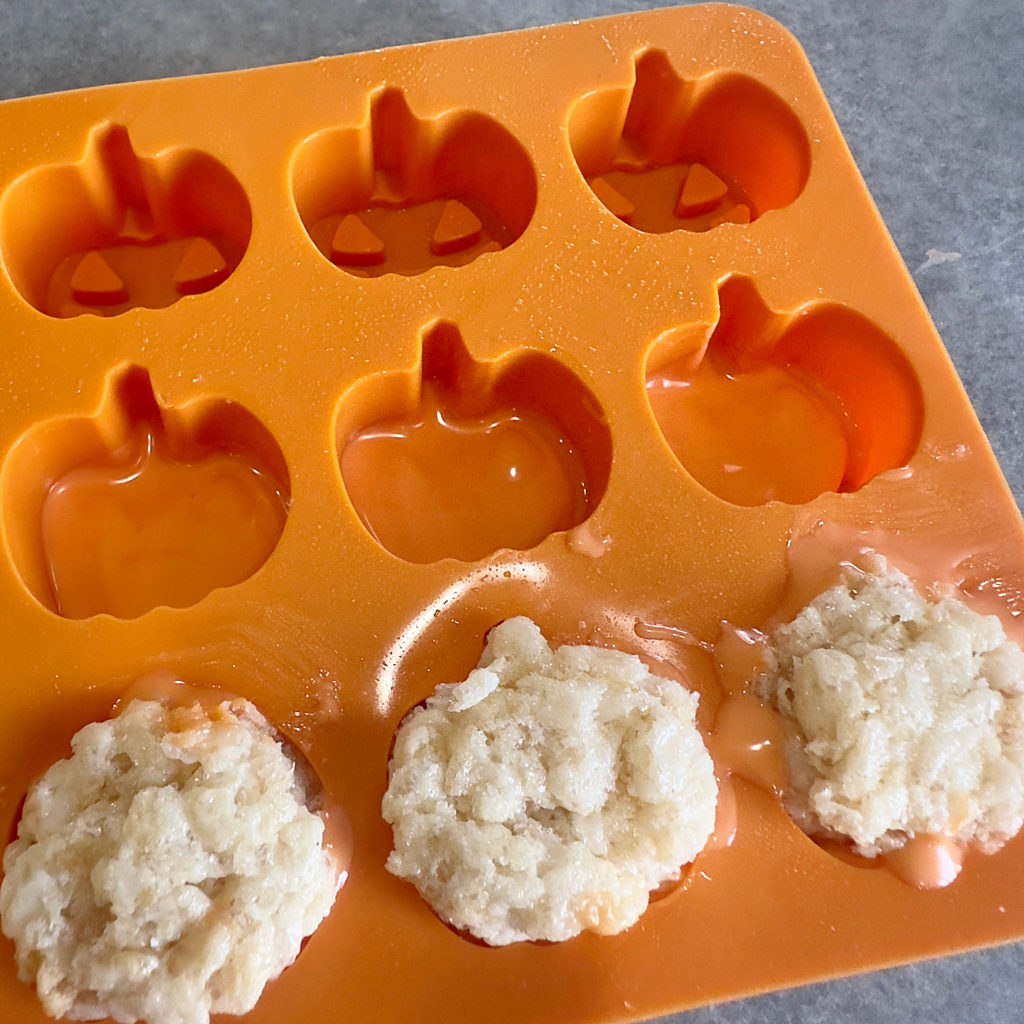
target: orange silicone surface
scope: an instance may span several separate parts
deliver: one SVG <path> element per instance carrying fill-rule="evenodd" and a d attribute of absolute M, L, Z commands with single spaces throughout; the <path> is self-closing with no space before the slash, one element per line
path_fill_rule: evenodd
<path fill-rule="evenodd" d="M 384 867 L 391 836 L 379 813 L 392 734 L 403 715 L 439 683 L 465 677 L 495 622 L 525 613 L 555 642 L 603 643 L 641 654 L 702 694 L 701 723 L 715 745 L 726 688 L 714 656 L 721 623 L 761 628 L 790 590 L 791 544 L 818 524 L 895 556 L 910 548 L 922 583 L 950 579 L 1013 627 L 1024 606 L 1024 529 L 945 351 L 875 210 L 799 46 L 774 21 L 737 7 L 698 6 L 206 77 L 108 87 L 0 104 L 0 305 L 5 359 L 0 367 L 0 623 L 5 663 L 0 694 L 0 817 L 10 834 L 26 789 L 84 723 L 106 715 L 131 682 L 155 670 L 250 698 L 306 754 L 353 827 L 350 874 L 328 919 L 247 1019 L 254 1022 L 586 1022 L 646 1017 L 703 1002 L 1024 936 L 1024 839 L 988 857 L 972 851 L 952 886 L 918 891 L 885 869 L 827 851 L 797 831 L 758 772 L 730 763 L 736 837 L 707 851 L 625 934 L 489 949 L 454 933 Z M 45 1020 L 33 990 L 16 979 L 12 944 L 0 943 L 0 1006 L 26 1024 Z"/>

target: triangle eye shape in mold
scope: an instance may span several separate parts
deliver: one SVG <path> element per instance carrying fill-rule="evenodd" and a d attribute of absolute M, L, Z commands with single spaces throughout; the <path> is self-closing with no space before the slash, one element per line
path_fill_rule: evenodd
<path fill-rule="evenodd" d="M 578 527 L 597 506 L 606 488 L 611 462 L 611 434 L 595 399 L 578 377 L 546 353 L 520 349 L 492 362 L 475 362 L 455 325 L 442 321 L 428 330 L 423 337 L 421 364 L 412 371 L 383 373 L 360 381 L 339 401 L 335 435 L 342 480 L 352 507 L 369 533 L 390 553 L 415 564 L 451 558 L 474 562 L 502 549 L 527 550 L 541 543 L 548 535 Z"/>
<path fill-rule="evenodd" d="M 526 151 L 506 129 L 488 116 L 468 110 L 453 110 L 431 119 L 417 118 L 399 89 L 386 89 L 373 96 L 363 125 L 322 131 L 306 140 L 295 153 L 292 170 L 293 194 L 301 220 L 319 251 L 338 268 L 356 276 L 417 275 L 439 265 L 464 266 L 483 254 L 506 248 L 524 232 L 536 205 L 536 175 Z"/>
<path fill-rule="evenodd" d="M 810 169 L 809 143 L 801 122 L 781 98 L 757 80 L 736 72 L 719 72 L 691 82 L 678 76 L 664 52 L 651 49 L 637 59 L 633 87 L 595 91 L 576 103 L 569 120 L 570 142 L 577 164 L 597 198 L 613 215 L 640 231 L 659 233 L 682 229 L 699 233 L 726 223 L 747 224 L 770 210 L 793 203 L 805 185 Z"/>
<path fill-rule="evenodd" d="M 164 406 L 155 394 L 147 371 L 132 365 L 111 373 L 100 409 L 95 416 L 57 417 L 37 423 L 13 446 L 4 461 L 0 489 L 7 546 L 21 580 L 40 603 L 68 619 L 104 614 L 131 620 L 158 606 L 190 607 L 215 589 L 239 584 L 256 572 L 271 554 L 283 529 L 289 502 L 289 477 L 281 450 L 263 424 L 250 411 L 228 400 L 202 397 L 178 407 Z"/>
<path fill-rule="evenodd" d="M 53 317 L 71 317 L 86 313 L 112 317 L 135 307 L 164 308 L 186 296 L 211 290 L 229 277 L 246 251 L 251 231 L 251 210 L 243 188 L 226 167 L 207 153 L 178 147 L 148 158 L 136 154 L 125 127 L 115 124 L 94 129 L 79 164 L 38 167 L 15 181 L 0 200 L 0 245 L 6 267 L 23 297 L 37 309 Z"/>
<path fill-rule="evenodd" d="M 826 492 L 855 492 L 881 472 L 904 466 L 917 448 L 923 427 L 923 398 L 917 375 L 897 343 L 863 315 L 836 303 L 816 303 L 789 315 L 768 310 L 750 279 L 733 276 L 719 288 L 720 317 L 705 343 L 679 349 L 670 330 L 652 350 L 647 369 L 647 395 L 663 436 L 679 461 L 700 484 L 723 500 L 742 506 L 757 506 L 773 500 L 800 505 Z"/>

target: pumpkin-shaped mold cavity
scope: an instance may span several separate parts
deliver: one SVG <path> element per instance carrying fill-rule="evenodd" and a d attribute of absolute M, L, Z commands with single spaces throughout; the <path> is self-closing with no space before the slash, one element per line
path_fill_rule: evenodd
<path fill-rule="evenodd" d="M 597 197 L 612 214 L 640 231 L 659 233 L 682 229 L 699 233 L 726 223 L 747 224 L 768 211 L 788 206 L 800 195 L 810 171 L 810 153 L 806 132 L 796 115 L 778 95 L 749 75 L 724 70 L 693 81 L 678 76 L 664 51 L 648 50 L 635 61 L 635 80 L 631 87 L 593 91 L 576 102 L 569 119 L 570 143 L 578 166 Z"/>
<path fill-rule="evenodd" d="M 388 274 L 417 275 L 439 265 L 464 266 L 483 254 L 504 249 L 524 232 L 536 205 L 536 175 L 527 153 L 511 133 L 489 116 L 469 110 L 453 110 L 429 119 L 417 118 L 398 89 L 385 89 L 372 97 L 363 124 L 324 130 L 307 139 L 295 152 L 292 167 L 292 190 L 299 215 L 314 244 L 329 261 L 350 274 L 366 277 Z"/>
<path fill-rule="evenodd" d="M 114 124 L 97 127 L 91 134 L 82 160 L 76 164 L 38 167 L 15 180 L 0 200 L 0 248 L 7 271 L 24 299 L 41 312 L 54 317 L 72 317 L 85 313 L 112 317 L 135 307 L 163 308 L 187 296 L 212 290 L 233 272 L 247 248 L 251 231 L 251 208 L 243 188 L 227 168 L 212 156 L 196 149 L 171 148 L 151 158 L 137 155 L 125 127 Z"/>
<path fill-rule="evenodd" d="M 719 289 L 720 318 L 710 337 L 694 343 L 692 332 L 669 331 L 656 340 L 648 358 L 646 388 L 651 407 L 666 442 L 680 462 L 699 483 L 719 497 L 738 506 L 756 506 L 775 500 L 791 504 L 805 503 L 825 492 L 855 492 L 880 473 L 906 465 L 919 444 L 923 420 L 923 400 L 919 380 L 910 362 L 894 340 L 864 316 L 838 303 L 816 302 L 789 314 L 769 311 L 749 278 L 731 277 Z"/>
<path fill-rule="evenodd" d="M 341 397 L 336 417 L 335 440 L 343 484 L 352 507 L 370 534 L 389 552 L 409 562 L 426 563 L 448 558 L 474 562 L 500 549 L 528 550 L 551 534 L 572 529 L 589 517 L 605 492 L 611 465 L 611 434 L 596 398 L 572 371 L 548 354 L 519 348 L 492 362 L 474 361 L 454 324 L 439 322 L 424 333 L 421 364 L 411 371 L 386 372 L 361 380 Z"/>
<path fill-rule="evenodd" d="M 247 409 L 223 398 L 199 397 L 179 407 L 165 407 L 155 394 L 148 372 L 137 365 L 112 371 L 99 412 L 92 416 L 55 417 L 35 424 L 9 450 L 0 473 L 0 501 L 8 551 L 23 583 L 41 604 L 67 618 L 84 618 L 103 613 L 130 620 L 158 606 L 189 607 L 215 589 L 243 583 L 266 562 L 282 533 L 289 502 L 289 479 L 283 453 L 265 426 Z"/>

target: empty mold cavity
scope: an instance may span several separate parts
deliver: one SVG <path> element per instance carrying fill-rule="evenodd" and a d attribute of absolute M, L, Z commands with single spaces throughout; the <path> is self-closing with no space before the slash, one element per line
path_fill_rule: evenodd
<path fill-rule="evenodd" d="M 385 373 L 363 380 L 342 398 L 336 423 L 336 444 L 345 491 L 364 526 L 385 549 L 408 562 L 427 563 L 450 557 L 471 562 L 504 548 L 522 550 L 534 547 L 552 533 L 575 528 L 589 516 L 605 492 L 611 461 L 611 435 L 595 398 L 572 372 L 547 354 L 521 349 L 495 362 L 476 362 L 468 352 L 457 327 L 443 321 L 425 332 L 421 363 L 414 371 Z"/>
<path fill-rule="evenodd" d="M 83 618 L 102 613 L 129 620 L 159 606 L 190 607 L 214 589 L 238 584 L 256 572 L 273 551 L 284 526 L 289 498 L 288 474 L 283 455 L 267 429 L 245 408 L 224 399 L 200 398 L 178 408 L 164 407 L 155 395 L 147 371 L 131 365 L 111 374 L 99 413 L 92 417 L 53 418 L 34 425 L 12 448 L 3 464 L 0 491 L 8 548 L 21 579 L 41 604 L 68 618 Z"/>
<path fill-rule="evenodd" d="M 614 216 L 642 231 L 656 233 L 676 230 L 705 231 L 724 223 L 749 223 L 768 211 L 789 205 L 801 192 L 809 175 L 810 160 L 807 136 L 795 113 L 773 92 L 750 76 L 722 71 L 692 82 L 678 76 L 663 51 L 651 50 L 637 59 L 633 87 L 592 92 L 576 103 L 569 120 L 570 142 L 577 164 L 597 197 Z"/>
<path fill-rule="evenodd" d="M 428 120 L 415 117 L 400 90 L 388 89 L 374 96 L 363 125 L 324 131 L 307 139 L 294 155 L 291 184 L 300 218 L 320 252 L 335 265 L 356 276 L 376 276 L 391 273 L 414 276 L 438 265 L 463 266 L 485 253 L 504 249 L 520 236 L 532 217 L 536 201 L 536 177 L 528 155 L 511 134 L 491 118 L 473 111 L 452 111 Z"/>
<path fill-rule="evenodd" d="M 196 150 L 175 147 L 151 158 L 138 156 L 123 125 L 105 125 L 93 131 L 79 164 L 41 167 L 22 176 L 9 187 L 0 203 L 0 247 L 7 270 L 22 296 L 39 311 L 55 317 L 71 317 L 86 313 L 114 316 L 134 307 L 163 308 L 188 295 L 209 291 L 230 276 L 246 251 L 251 231 L 251 212 L 245 192 L 230 172 L 212 156 Z"/>
<path fill-rule="evenodd" d="M 804 503 L 825 492 L 855 492 L 878 473 L 904 465 L 919 445 L 924 406 L 919 383 L 911 364 L 893 340 L 863 316 L 839 304 L 816 303 L 791 315 L 770 312 L 750 280 L 734 276 L 719 289 L 720 318 L 710 338 L 694 344 L 679 343 L 683 332 L 667 332 L 652 349 L 647 370 L 647 396 L 666 442 L 691 475 L 712 493 L 736 505 L 753 506 L 776 500 L 792 504 Z"/>

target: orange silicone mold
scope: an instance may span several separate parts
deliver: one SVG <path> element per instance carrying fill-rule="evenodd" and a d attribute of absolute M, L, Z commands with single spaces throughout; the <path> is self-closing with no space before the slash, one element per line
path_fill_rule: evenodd
<path fill-rule="evenodd" d="M 252 1021 L 596 1022 L 646 1017 L 700 1003 L 1024 936 L 1024 838 L 987 857 L 971 850 L 955 883 L 928 891 L 815 844 L 790 822 L 755 750 L 771 724 L 741 693 L 719 643 L 722 627 L 762 628 L 809 571 L 867 545 L 999 614 L 1018 640 L 1024 603 L 1024 526 L 942 346 L 880 221 L 798 44 L 767 17 L 713 4 L 192 79 L 122 85 L 0 104 L 0 301 L 5 357 L 0 373 L 0 614 L 5 666 L 0 698 L 0 819 L 10 834 L 25 790 L 85 722 L 105 716 L 132 682 L 156 670 L 252 699 L 305 755 L 352 825 L 350 874 L 329 917 L 247 1019 Z M 391 836 L 380 815 L 391 738 L 402 716 L 442 682 L 466 677 L 495 622 L 529 614 L 553 642 L 601 643 L 636 652 L 695 691 L 735 825 L 625 934 L 489 949 L 448 930 L 410 888 L 384 871 Z M 0 1005 L 25 1024 L 45 1020 L 33 990 L 17 980 L 11 943 L 0 943 Z"/>

